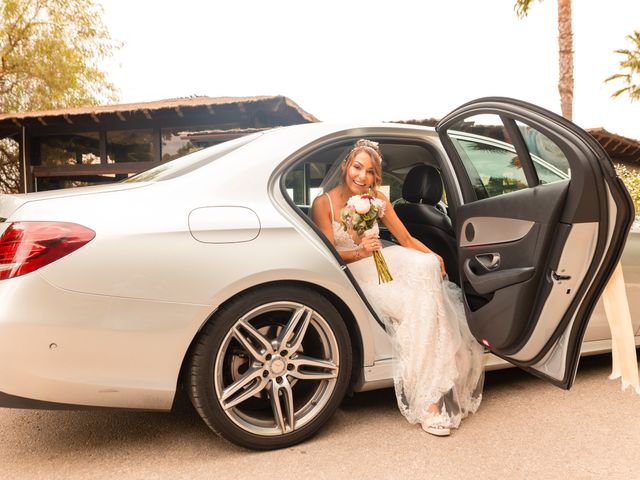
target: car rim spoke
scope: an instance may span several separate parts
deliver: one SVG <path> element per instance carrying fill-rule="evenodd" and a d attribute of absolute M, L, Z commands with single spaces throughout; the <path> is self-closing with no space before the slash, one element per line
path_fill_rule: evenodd
<path fill-rule="evenodd" d="M 288 362 L 296 368 L 288 373 L 295 378 L 306 380 L 326 380 L 336 378 L 338 374 L 338 367 L 334 362 L 325 360 L 317 359 L 302 355 L 298 355 Z M 310 368 L 315 369 L 311 371 L 307 370 Z"/>
<path fill-rule="evenodd" d="M 293 397 L 293 391 L 291 386 L 288 380 L 284 378 L 284 382 L 281 391 L 283 392 L 283 396 L 287 418 L 288 423 L 291 430 L 295 430 L 295 411 Z"/>
<path fill-rule="evenodd" d="M 255 360 L 264 362 L 265 353 L 273 353 L 273 348 L 268 340 L 250 324 L 245 321 L 240 321 L 233 329 L 234 336 Z M 264 353 L 257 349 L 251 340 L 254 339 L 263 349 Z M 241 328 L 249 335 L 242 334 Z"/>
<path fill-rule="evenodd" d="M 295 311 L 287 325 L 283 330 L 278 341 L 281 348 L 288 348 L 295 352 L 299 349 L 301 345 L 314 310 L 304 307 Z"/>
<path fill-rule="evenodd" d="M 271 387 L 269 393 L 271 404 L 276 424 L 282 433 L 286 433 L 287 430 L 285 421 L 279 396 L 280 386 L 275 379 L 271 381 Z"/>
<path fill-rule="evenodd" d="M 264 389 L 267 382 L 262 376 L 262 369 L 256 369 L 242 376 L 240 379 L 224 390 L 220 400 L 224 409 L 227 410 L 236 406 L 255 395 Z M 239 390 L 243 390 L 239 395 L 234 396 Z"/>

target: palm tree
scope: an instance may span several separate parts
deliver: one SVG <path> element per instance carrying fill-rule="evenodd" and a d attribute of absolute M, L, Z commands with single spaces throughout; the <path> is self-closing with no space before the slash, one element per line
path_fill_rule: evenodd
<path fill-rule="evenodd" d="M 635 31 L 630 35 L 625 37 L 633 43 L 633 50 L 625 49 L 621 49 L 615 50 L 615 53 L 624 55 L 626 58 L 619 62 L 619 67 L 627 73 L 618 73 L 607 78 L 604 82 L 609 82 L 613 80 L 620 79 L 623 81 L 624 87 L 619 89 L 612 94 L 612 97 L 617 97 L 625 92 L 629 95 L 631 101 L 640 100 L 640 31 Z"/>
<path fill-rule="evenodd" d="M 558 88 L 560 96 L 562 116 L 570 120 L 572 119 L 572 108 L 574 84 L 573 73 L 573 44 L 571 4 L 571 0 L 558 0 L 558 30 L 559 60 L 559 75 Z M 520 18 L 527 16 L 530 5 L 533 0 L 516 0 L 514 7 L 517 14 Z"/>

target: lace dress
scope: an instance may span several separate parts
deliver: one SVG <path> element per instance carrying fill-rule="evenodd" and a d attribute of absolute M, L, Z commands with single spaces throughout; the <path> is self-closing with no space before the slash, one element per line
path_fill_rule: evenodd
<path fill-rule="evenodd" d="M 366 296 L 385 324 L 392 338 L 396 363 L 394 369 L 394 383 L 399 409 L 410 423 L 426 426 L 443 425 L 457 428 L 464 417 L 478 409 L 481 401 L 484 376 L 482 346 L 474 339 L 467 326 L 461 290 L 455 284 L 441 278 L 439 261 L 436 256 L 400 246 L 384 247 L 383 254 L 394 280 L 388 283 L 378 284 L 374 260 L 369 256 L 348 265 Z M 333 207 L 329 198 L 335 244 L 338 250 L 351 250 L 357 247 L 353 239 L 333 217 Z M 439 412 L 428 411 L 433 404 L 439 406 Z"/>

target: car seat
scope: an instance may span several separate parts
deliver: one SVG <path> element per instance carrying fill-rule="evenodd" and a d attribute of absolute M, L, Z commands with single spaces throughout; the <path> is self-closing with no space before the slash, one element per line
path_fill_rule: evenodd
<path fill-rule="evenodd" d="M 412 236 L 424 243 L 427 247 L 442 257 L 450 280 L 459 285 L 459 277 L 457 263 L 457 249 L 455 236 L 450 219 L 443 211 L 436 207 L 442 198 L 443 188 L 442 180 L 439 172 L 435 167 L 428 165 L 419 165 L 409 171 L 403 183 L 402 196 L 407 203 L 399 203 L 394 206 L 396 213 Z"/>

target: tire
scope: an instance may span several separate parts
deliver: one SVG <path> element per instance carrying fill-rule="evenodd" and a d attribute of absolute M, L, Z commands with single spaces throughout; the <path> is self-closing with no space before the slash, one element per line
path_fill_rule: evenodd
<path fill-rule="evenodd" d="M 301 442 L 315 434 L 334 412 L 346 394 L 352 370 L 352 351 L 348 331 L 339 313 L 329 301 L 314 290 L 300 286 L 272 286 L 239 295 L 221 307 L 203 329 L 192 351 L 188 367 L 187 388 L 193 405 L 208 426 L 222 437 L 238 445 L 258 450 L 284 448 Z"/>

